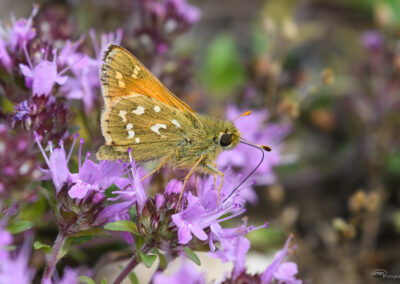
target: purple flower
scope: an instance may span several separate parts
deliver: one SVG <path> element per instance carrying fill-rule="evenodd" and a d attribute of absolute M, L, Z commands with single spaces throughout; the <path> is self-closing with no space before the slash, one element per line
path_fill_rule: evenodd
<path fill-rule="evenodd" d="M 81 164 L 83 138 L 80 142 L 78 160 L 78 173 L 71 173 L 68 167 L 69 160 L 77 138 L 76 137 L 70 150 L 67 156 L 62 143 L 54 151 L 49 143 L 50 153 L 48 158 L 40 143 L 38 135 L 35 135 L 35 139 L 42 153 L 49 170 L 42 170 L 44 174 L 43 179 L 52 179 L 55 189 L 55 197 L 57 205 L 54 209 L 57 225 L 68 235 L 77 233 L 91 229 L 117 219 L 115 214 L 127 214 L 129 217 L 129 209 L 132 203 L 127 204 L 122 202 L 107 206 L 107 201 L 112 199 L 107 198 L 105 192 L 118 178 L 126 174 L 128 167 L 127 163 L 107 161 L 94 162 L 89 159 L 90 155 L 88 153 L 83 164 Z"/>
<path fill-rule="evenodd" d="M 25 237 L 25 241 L 22 247 L 18 253 L 12 253 L 4 250 L 3 245 L 11 244 L 12 238 L 10 234 L 5 231 L 0 226 L 0 283 L 10 283 L 27 284 L 32 283 L 33 278 L 35 273 L 33 269 L 28 266 L 31 249 L 32 240 L 32 236 Z"/>
<path fill-rule="evenodd" d="M 77 284 L 79 283 L 78 279 L 79 275 L 78 270 L 68 267 L 67 266 L 64 270 L 64 272 L 63 277 L 56 283 L 59 284 Z"/>
<path fill-rule="evenodd" d="M 57 284 L 78 284 L 83 282 L 78 281 L 79 276 L 83 275 L 88 276 L 92 276 L 92 272 L 86 268 L 84 267 L 72 268 L 68 266 L 64 268 L 63 275 L 61 279 L 57 279 L 56 276 L 52 283 Z"/>
<path fill-rule="evenodd" d="M 21 125 L 25 132 L 37 132 L 42 137 L 45 142 L 57 140 L 65 138 L 68 135 L 67 130 L 68 124 L 71 114 L 67 105 L 61 100 L 57 99 L 52 96 L 30 96 L 29 100 L 25 100 L 15 106 L 15 111 L 12 118 L 13 119 L 12 124 L 15 129 L 17 125 Z"/>
<path fill-rule="evenodd" d="M 141 181 L 142 173 L 141 175 L 141 170 L 135 167 L 135 164 L 131 157 L 132 162 L 130 166 L 131 170 L 131 173 L 128 173 L 128 178 L 120 178 L 116 179 L 115 183 L 121 190 L 112 192 L 118 195 L 115 199 L 114 197 L 113 200 L 123 199 L 128 200 L 132 203 L 137 203 L 138 209 L 138 213 L 142 213 L 143 208 L 148 198 L 147 194 L 145 190 Z"/>
<path fill-rule="evenodd" d="M 119 220 L 127 220 L 130 218 L 129 211 L 130 207 L 135 204 L 137 205 L 137 212 L 141 214 L 145 205 L 148 200 L 148 197 L 140 178 L 145 175 L 141 168 L 136 168 L 131 156 L 131 162 L 130 167 L 131 171 L 127 173 L 128 178 L 120 177 L 115 179 L 114 183 L 120 190 L 114 191 L 112 193 L 118 196 L 108 199 L 111 201 L 120 201 L 117 203 L 106 207 L 100 212 L 96 220 L 95 224 L 99 225 Z M 128 243 L 133 243 L 132 238 L 125 234 L 124 236 Z"/>
<path fill-rule="evenodd" d="M 171 0 L 157 1 L 151 0 L 145 2 L 145 6 L 149 11 L 153 13 L 158 17 L 165 20 L 169 18 L 178 17 L 185 21 L 188 24 L 193 24 L 198 21 L 201 15 L 200 10 L 196 6 L 188 4 L 186 0 Z"/>
<path fill-rule="evenodd" d="M 223 228 L 218 224 L 213 224 L 210 228 L 211 230 L 209 242 L 211 251 L 209 254 L 214 257 L 219 258 L 224 262 L 230 261 L 234 261 L 234 268 L 232 272 L 232 277 L 235 279 L 243 272 L 245 271 L 245 259 L 246 255 L 250 248 L 250 242 L 245 236 L 248 232 L 268 227 L 268 223 L 265 223 L 264 225 L 256 227 L 252 226 L 247 227 L 247 223 L 245 220 L 244 224 L 236 228 Z M 220 241 L 221 249 L 217 250 L 214 244 L 215 240 Z"/>
<path fill-rule="evenodd" d="M 51 92 L 55 83 L 62 85 L 67 81 L 68 77 L 62 75 L 66 70 L 66 69 L 58 73 L 57 68 L 57 52 L 54 48 L 53 52 L 53 61 L 47 61 L 47 51 L 45 54 L 45 58 L 40 60 L 36 66 L 33 66 L 30 60 L 28 53 L 25 48 L 25 54 L 27 58 L 29 66 L 22 64 L 19 65 L 21 71 L 25 77 L 27 87 L 32 87 L 33 95 L 43 95 L 48 96 Z"/>
<path fill-rule="evenodd" d="M 31 15 L 27 20 L 23 18 L 16 20 L 12 14 L 11 19 L 12 24 L 10 28 L 8 28 L 8 39 L 10 46 L 11 50 L 15 51 L 17 47 L 18 48 L 22 49 L 25 44 L 26 44 L 36 36 L 36 32 L 33 26 L 33 19 L 36 15 L 38 13 L 39 7 L 38 5 L 34 5 Z"/>
<path fill-rule="evenodd" d="M 384 41 L 382 34 L 377 31 L 367 31 L 363 33 L 361 40 L 362 46 L 363 44 L 364 48 L 371 52 L 375 52 L 380 50 L 382 48 Z"/>
<path fill-rule="evenodd" d="M 37 166 L 36 155 L 30 141 L 30 135 L 24 131 L 14 131 L 5 124 L 0 123 L 0 157 L 1 155 L 0 164 L 0 200 L 7 197 L 18 198 L 22 198 L 21 194 L 15 194 L 17 190 L 22 191 L 24 190 L 26 185 L 33 179 L 37 178 L 40 174 Z M 15 201 L 22 201 L 20 200 L 12 200 Z"/>
<path fill-rule="evenodd" d="M 73 76 L 62 86 L 61 90 L 68 99 L 75 99 L 82 100 L 86 112 L 91 111 L 98 94 L 97 90 L 100 86 L 98 75 L 98 71 L 102 63 L 102 56 L 107 47 L 111 44 L 120 44 L 122 39 L 122 30 L 118 29 L 115 33 L 102 34 L 101 37 L 100 47 L 99 45 L 94 30 L 89 31 L 92 40 L 93 48 L 95 52 L 95 57 L 93 58 L 85 54 L 77 52 L 78 49 L 82 41 L 82 39 L 74 43 L 68 41 L 60 52 L 60 60 L 62 64 L 68 64 L 73 74 Z"/>
<path fill-rule="evenodd" d="M 224 171 L 225 178 L 221 190 L 221 199 L 225 196 L 229 196 L 234 188 L 240 184 L 244 177 L 242 174 L 235 173 L 229 164 Z M 257 201 L 257 195 L 254 190 L 253 186 L 256 181 L 249 179 L 240 186 L 240 190 L 236 196 L 235 201 L 243 206 L 248 202 L 255 204 Z M 214 176 L 207 176 L 204 178 L 199 180 L 197 188 L 200 195 L 204 190 L 214 188 L 219 185 L 218 180 L 216 185 L 214 185 Z"/>
<path fill-rule="evenodd" d="M 289 236 L 282 250 L 276 253 L 275 257 L 272 263 L 269 265 L 261 276 L 262 283 L 265 284 L 271 283 L 275 279 L 279 283 L 297 284 L 301 284 L 303 281 L 295 279 L 295 275 L 298 272 L 296 263 L 292 262 L 284 262 L 288 255 L 288 251 L 290 242 L 293 236 Z"/>
<path fill-rule="evenodd" d="M 207 234 L 204 232 L 203 227 L 200 223 L 202 222 L 202 218 L 205 214 L 205 209 L 201 204 L 197 203 L 193 205 L 189 205 L 190 207 L 183 212 L 178 213 L 172 216 L 173 221 L 179 229 L 178 230 L 178 239 L 181 244 L 187 244 L 192 238 L 192 234 L 196 236 L 199 239 L 203 241 L 208 238 Z"/>
<path fill-rule="evenodd" d="M 173 275 L 167 276 L 160 272 L 156 273 L 153 278 L 153 284 L 173 284 L 177 283 L 196 284 L 201 284 L 206 283 L 205 275 L 198 270 L 193 263 L 187 261 L 182 255 L 181 260 L 181 265 L 179 269 Z"/>
<path fill-rule="evenodd" d="M 129 215 L 129 211 L 130 207 L 134 204 L 130 201 L 126 201 L 124 202 L 119 202 L 108 206 L 103 209 L 98 215 L 94 224 L 95 226 L 101 225 L 119 220 L 128 220 L 130 216 Z"/>
<path fill-rule="evenodd" d="M 0 221 L 0 260 L 8 258 L 9 254 L 9 251 L 5 248 L 8 246 L 12 244 L 13 240 L 11 233 L 4 229 L 4 226 L 7 220 L 3 219 L 1 220 Z M 0 270 L 1 268 L 1 260 L 0 262 Z"/>
<path fill-rule="evenodd" d="M 218 205 L 218 194 L 213 185 L 203 190 L 205 192 L 199 191 L 198 198 L 189 192 L 186 197 L 187 201 L 187 207 L 180 212 L 172 215 L 172 219 L 178 228 L 178 239 L 181 244 L 187 244 L 192 239 L 192 235 L 194 235 L 201 240 L 205 241 L 208 237 L 204 230 L 206 228 L 239 215 L 245 212 L 245 209 L 242 209 L 242 205 L 238 201 L 240 190 L 236 191 L 234 196 L 225 200 L 223 198 L 227 196 L 221 189 L 221 201 Z M 222 216 L 229 213 L 233 214 L 222 219 L 218 219 Z"/>
<path fill-rule="evenodd" d="M 171 4 L 175 9 L 178 15 L 184 18 L 189 24 L 193 24 L 198 21 L 201 15 L 200 10 L 195 6 L 191 5 L 186 2 L 186 0 L 167 0 L 167 3 Z"/>
<path fill-rule="evenodd" d="M 3 67 L 9 72 L 11 72 L 13 62 L 6 48 L 6 42 L 4 41 L 0 38 L 0 62 Z"/>
<path fill-rule="evenodd" d="M 127 168 L 127 164 L 119 162 L 101 161 L 97 164 L 87 158 L 91 155 L 87 154 L 84 162 L 81 166 L 81 148 L 83 143 L 83 139 L 80 140 L 79 153 L 79 168 L 78 173 L 70 173 L 68 166 L 69 158 L 73 148 L 70 151 L 68 158 L 62 145 L 58 148 L 52 150 L 48 158 L 40 143 L 38 136 L 36 134 L 35 138 L 49 168 L 49 170 L 45 170 L 47 177 L 52 179 L 57 193 L 58 194 L 65 184 L 68 186 L 68 194 L 71 198 L 84 199 L 88 197 L 89 195 L 95 198 L 95 204 L 99 199 L 104 199 L 95 194 L 103 194 L 106 189 L 113 184 L 116 179 L 126 173 Z"/>
<path fill-rule="evenodd" d="M 239 118 L 235 123 L 235 124 L 241 132 L 242 136 L 254 143 L 271 146 L 272 151 L 266 154 L 266 157 L 260 167 L 257 169 L 255 178 L 259 184 L 273 184 L 276 180 L 276 176 L 273 168 L 283 162 L 283 158 L 280 152 L 281 148 L 281 141 L 287 136 L 291 129 L 289 125 L 268 123 L 266 126 L 265 122 L 268 117 L 268 111 L 252 111 L 251 115 Z M 221 152 L 217 162 L 220 167 L 225 167 L 229 165 L 240 168 L 242 172 L 248 173 L 256 167 L 259 161 L 257 150 L 246 145 L 239 144 L 234 150 Z M 227 110 L 227 118 L 231 120 L 234 119 L 244 112 L 235 106 L 229 106 Z"/>
<path fill-rule="evenodd" d="M 300 284 L 303 282 L 300 280 L 296 279 L 295 275 L 298 273 L 297 264 L 293 262 L 287 262 L 281 264 L 278 269 L 274 274 L 274 278 L 280 283 L 296 284 Z"/>

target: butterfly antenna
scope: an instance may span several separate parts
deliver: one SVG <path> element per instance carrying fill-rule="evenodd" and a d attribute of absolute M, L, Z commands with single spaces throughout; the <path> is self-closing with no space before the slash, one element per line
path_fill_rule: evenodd
<path fill-rule="evenodd" d="M 241 117 L 250 115 L 251 113 L 251 111 L 249 110 L 245 112 L 236 117 L 234 120 L 231 121 L 234 122 Z"/>
<path fill-rule="evenodd" d="M 252 147 L 259 149 L 261 152 L 262 156 L 260 161 L 254 169 L 241 181 L 239 185 L 236 186 L 224 201 L 224 202 L 228 200 L 245 181 L 259 168 L 262 163 L 264 159 L 264 150 L 267 151 L 271 151 L 271 148 L 268 146 L 263 145 L 259 145 L 252 143 L 249 141 L 243 138 L 240 138 L 243 140 L 239 143 L 245 144 Z"/>
<path fill-rule="evenodd" d="M 243 144 L 251 145 L 257 148 L 260 148 L 268 152 L 272 151 L 271 147 L 266 145 L 261 145 L 253 143 L 246 139 L 242 137 L 239 138 L 242 140 L 244 140 L 240 142 L 243 143 L 243 141 L 248 142 Z"/>

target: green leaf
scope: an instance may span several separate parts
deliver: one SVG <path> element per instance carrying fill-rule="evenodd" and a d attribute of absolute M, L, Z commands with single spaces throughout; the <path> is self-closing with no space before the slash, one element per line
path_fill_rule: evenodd
<path fill-rule="evenodd" d="M 133 271 L 129 273 L 128 277 L 130 280 L 131 284 L 139 284 L 139 283 L 138 279 L 136 275 Z"/>
<path fill-rule="evenodd" d="M 69 235 L 72 237 L 79 237 L 96 236 L 109 236 L 111 235 L 107 232 L 106 232 L 101 228 L 93 228 L 88 230 L 77 232 L 73 234 Z"/>
<path fill-rule="evenodd" d="M 136 248 L 137 251 L 140 251 L 143 246 L 145 242 L 144 238 L 143 237 L 139 235 L 136 235 L 134 236 Z"/>
<path fill-rule="evenodd" d="M 108 278 L 104 277 L 101 282 L 101 284 L 107 284 L 107 279 Z"/>
<path fill-rule="evenodd" d="M 138 234 L 138 230 L 136 225 L 134 222 L 127 220 L 120 220 L 110 223 L 107 224 L 103 227 L 107 230 L 114 231 L 125 231 L 129 232 L 133 234 Z"/>
<path fill-rule="evenodd" d="M 52 251 L 52 247 L 46 244 L 44 244 L 39 241 L 35 241 L 34 244 L 34 249 L 37 250 L 42 249 L 47 253 L 51 253 Z"/>
<path fill-rule="evenodd" d="M 76 245 L 83 244 L 93 239 L 93 236 L 89 235 L 80 236 L 76 236 L 72 235 L 67 238 L 66 245 Z"/>
<path fill-rule="evenodd" d="M 1 96 L 0 99 L 0 106 L 4 114 L 13 113 L 14 109 L 14 106 L 12 102 L 5 97 L 3 96 Z"/>
<path fill-rule="evenodd" d="M 12 224 L 8 227 L 8 231 L 13 234 L 15 234 L 20 233 L 29 229 L 33 227 L 34 225 L 34 223 L 29 221 L 17 221 L 16 223 Z"/>
<path fill-rule="evenodd" d="M 78 278 L 78 282 L 82 282 L 88 284 L 95 284 L 94 280 L 91 278 L 87 276 L 79 276 Z"/>
<path fill-rule="evenodd" d="M 19 217 L 23 220 L 31 221 L 40 220 L 45 212 L 47 208 L 47 203 L 45 198 L 41 197 L 38 201 L 30 204 L 25 207 L 20 213 Z M 38 226 L 42 225 L 40 223 L 36 225 Z"/>
<path fill-rule="evenodd" d="M 130 220 L 136 220 L 137 211 L 136 207 L 136 203 L 135 205 L 131 206 L 129 210 L 129 212 Z"/>
<path fill-rule="evenodd" d="M 205 65 L 202 71 L 202 77 L 205 84 L 204 84 L 211 92 L 220 97 L 227 97 L 235 89 L 244 82 L 245 76 L 245 72 L 240 63 L 238 51 L 237 52 L 235 41 L 229 35 L 218 35 L 211 43 L 207 50 L 206 54 Z"/>
<path fill-rule="evenodd" d="M 158 255 L 159 259 L 159 268 L 163 270 L 167 265 L 167 261 L 165 255 L 158 250 L 157 248 L 154 248 L 150 251 L 154 254 Z"/>
<path fill-rule="evenodd" d="M 189 248 L 190 247 L 185 247 L 184 249 L 186 256 L 196 264 L 199 266 L 201 265 L 201 262 L 199 258 L 194 251 Z"/>
<path fill-rule="evenodd" d="M 144 264 L 147 268 L 150 268 L 154 262 L 157 258 L 157 256 L 155 255 L 145 255 L 144 253 L 140 252 L 139 254 Z"/>

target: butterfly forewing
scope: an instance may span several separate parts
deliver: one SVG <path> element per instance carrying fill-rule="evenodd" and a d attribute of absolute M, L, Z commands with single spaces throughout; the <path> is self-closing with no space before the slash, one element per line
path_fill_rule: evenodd
<path fill-rule="evenodd" d="M 186 104 L 170 92 L 153 74 L 130 53 L 122 47 L 114 45 L 110 45 L 104 55 L 103 62 L 100 75 L 102 84 L 102 91 L 106 104 L 113 102 L 115 99 L 128 96 L 134 93 L 141 94 L 148 97 L 153 98 L 163 103 L 174 107 L 182 111 L 191 115 L 198 120 L 194 111 Z"/>
<path fill-rule="evenodd" d="M 103 113 L 102 122 L 103 133 L 106 138 L 106 145 L 112 146 L 114 150 L 121 152 L 126 152 L 131 147 L 133 157 L 139 161 L 162 158 L 171 154 L 171 149 L 174 149 L 180 142 L 184 138 L 186 129 L 189 125 L 193 125 L 190 116 L 183 114 L 175 108 L 151 98 L 137 94 L 119 98 L 113 101 L 111 105 L 108 105 Z M 151 151 L 148 150 L 151 146 Z"/>

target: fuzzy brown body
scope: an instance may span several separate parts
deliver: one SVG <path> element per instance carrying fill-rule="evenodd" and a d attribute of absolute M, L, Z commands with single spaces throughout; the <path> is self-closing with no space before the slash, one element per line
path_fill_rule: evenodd
<path fill-rule="evenodd" d="M 198 168 L 203 172 L 215 174 L 217 169 L 213 166 L 221 151 L 235 148 L 239 142 L 240 133 L 232 122 L 204 115 L 197 114 L 196 118 L 174 107 L 140 94 L 133 93 L 128 96 L 118 98 L 106 105 L 102 115 L 102 131 L 106 141 L 106 145 L 102 146 L 97 154 L 98 159 L 120 160 L 129 161 L 128 151 L 129 147 L 133 158 L 137 161 L 147 161 L 155 159 L 167 163 L 172 167 L 185 168 L 191 168 L 203 156 Z M 219 140 L 224 133 L 232 134 L 232 143 L 225 147 L 221 147 Z"/>

